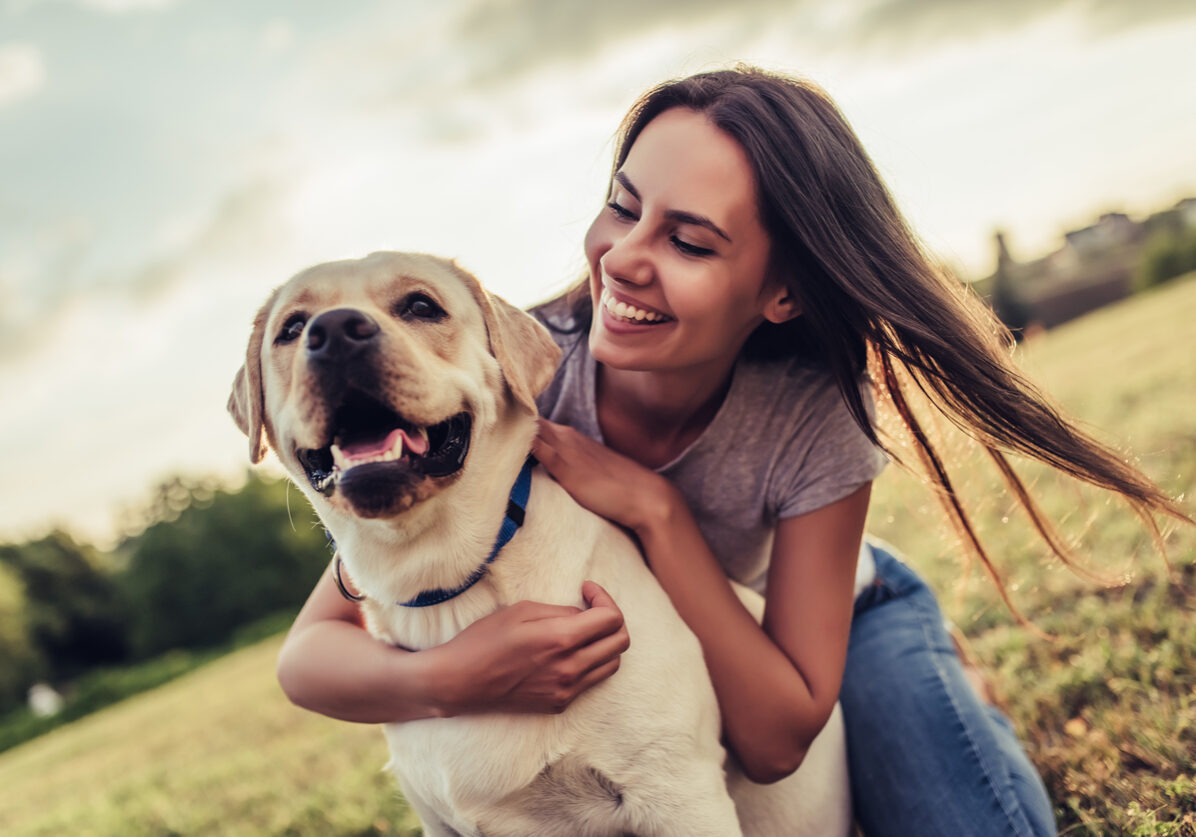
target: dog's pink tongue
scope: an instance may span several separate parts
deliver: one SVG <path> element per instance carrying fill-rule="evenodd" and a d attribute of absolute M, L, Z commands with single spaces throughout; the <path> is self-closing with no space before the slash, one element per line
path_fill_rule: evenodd
<path fill-rule="evenodd" d="M 414 455 L 421 456 L 425 454 L 430 446 L 426 435 L 420 434 L 413 437 L 409 435 L 404 431 L 398 430 L 403 439 L 404 449 L 411 451 Z"/>
<path fill-rule="evenodd" d="M 375 442 L 364 442 L 345 446 L 342 451 L 348 459 L 353 460 L 375 457 L 386 453 L 393 449 L 400 439 L 404 450 L 410 451 L 416 455 L 421 455 L 428 450 L 428 441 L 422 435 L 410 436 L 404 430 L 396 428 L 383 439 Z"/>

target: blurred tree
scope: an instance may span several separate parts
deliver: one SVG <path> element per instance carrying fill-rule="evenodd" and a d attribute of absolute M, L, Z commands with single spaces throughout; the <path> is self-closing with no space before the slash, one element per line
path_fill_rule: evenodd
<path fill-rule="evenodd" d="M 99 554 L 92 547 L 78 544 L 67 533 L 56 531 L 39 540 L 18 545 L 0 545 L 0 563 L 15 571 L 24 587 L 27 629 L 32 644 L 43 661 L 41 675 L 53 681 L 69 678 L 94 665 L 123 659 L 126 652 L 123 616 L 114 577 L 104 569 Z"/>
<path fill-rule="evenodd" d="M 1164 225 L 1160 224 L 1148 239 L 1140 259 L 1134 283 L 1138 289 L 1150 288 L 1191 271 L 1196 271 L 1196 230 L 1178 224 Z"/>
<path fill-rule="evenodd" d="M 1021 289 L 1017 280 L 1017 265 L 1011 256 L 1003 232 L 998 230 L 994 234 L 995 245 L 997 253 L 997 265 L 989 284 L 990 303 L 996 316 L 1019 338 L 1029 319 L 1028 309 L 1022 297 Z"/>
<path fill-rule="evenodd" d="M 328 562 L 329 553 L 322 527 L 300 495 L 293 524 L 285 482 L 267 481 L 251 473 L 244 488 L 234 493 L 175 480 L 160 487 L 148 513 L 153 522 L 124 546 L 129 561 L 121 580 L 130 614 L 130 638 L 135 656 L 144 657 L 175 647 L 199 647 L 224 641 L 236 627 L 273 611 L 301 604 Z"/>
<path fill-rule="evenodd" d="M 38 674 L 39 660 L 28 630 L 28 621 L 24 587 L 17 572 L 4 563 L 0 563 L 0 714 L 15 706 L 24 699 L 25 691 L 35 680 Z"/>

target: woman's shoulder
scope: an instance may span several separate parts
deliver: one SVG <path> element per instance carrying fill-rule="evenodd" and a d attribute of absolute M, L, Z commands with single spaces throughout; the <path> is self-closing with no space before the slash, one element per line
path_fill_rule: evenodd
<path fill-rule="evenodd" d="M 581 322 L 569 300 L 562 296 L 529 308 L 527 312 L 545 327 L 562 352 L 552 381 L 537 397 L 537 405 L 541 415 L 576 427 L 592 410 L 592 385 L 586 384 L 592 374 L 589 370 L 588 337 L 588 323 Z"/>
<path fill-rule="evenodd" d="M 856 421 L 835 374 L 825 366 L 799 357 L 767 360 L 740 360 L 733 386 L 734 402 L 729 411 L 733 420 L 751 423 L 764 429 L 776 439 L 834 439 L 837 443 L 856 436 L 865 439 L 866 435 Z M 875 398 L 871 379 L 864 373 L 855 381 L 869 422 L 875 421 Z"/>
<path fill-rule="evenodd" d="M 588 330 L 588 323 L 583 322 L 566 293 L 544 302 L 536 304 L 527 309 L 528 313 L 545 327 L 560 346 L 564 347 L 573 343 Z"/>
<path fill-rule="evenodd" d="M 801 406 L 808 408 L 816 404 L 830 406 L 842 399 L 835 374 L 824 365 L 799 357 L 793 356 L 773 359 L 743 358 L 737 368 L 737 387 L 750 396 L 768 401 L 783 409 Z M 866 376 L 859 381 L 862 386 L 867 384 Z"/>

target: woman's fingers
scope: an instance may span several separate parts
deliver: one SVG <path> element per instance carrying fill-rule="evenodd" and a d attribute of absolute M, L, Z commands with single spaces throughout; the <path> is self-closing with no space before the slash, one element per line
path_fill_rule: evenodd
<path fill-rule="evenodd" d="M 532 622 L 567 617 L 582 613 L 583 609 L 573 606 L 555 605 L 530 601 L 521 601 L 511 606 L 508 611 L 515 620 L 522 622 Z"/>
<path fill-rule="evenodd" d="M 549 474 L 556 477 L 563 463 L 562 455 L 559 450 L 562 427 L 544 419 L 538 419 L 538 435 L 533 439 L 532 453 Z"/>
<path fill-rule="evenodd" d="M 481 711 L 560 712 L 582 692 L 618 670 L 620 656 L 630 645 L 622 613 L 609 593 L 594 582 L 586 582 L 581 590 L 586 609 L 528 601 L 522 601 L 473 623 L 442 648 L 456 661 L 449 668 L 458 678 L 445 703 L 456 713 Z"/>
<path fill-rule="evenodd" d="M 620 656 L 630 645 L 629 637 L 622 614 L 612 597 L 600 585 L 587 581 L 581 590 L 588 609 L 555 616 L 546 616 L 552 608 L 544 605 L 545 618 L 528 620 L 527 626 L 539 634 L 540 652 L 532 654 L 541 661 L 516 690 L 526 689 L 530 695 L 538 694 L 546 703 L 540 711 L 560 712 L 580 694 L 618 670 Z"/>
<path fill-rule="evenodd" d="M 583 587 L 583 596 L 588 606 L 585 610 L 544 605 L 538 605 L 521 620 L 527 623 L 537 623 L 536 630 L 545 640 L 548 646 L 547 650 L 557 655 L 568 655 L 596 641 L 625 630 L 623 615 L 608 593 L 594 582 L 587 582 L 592 588 Z"/>
<path fill-rule="evenodd" d="M 561 712 L 583 692 L 615 673 L 620 666 L 621 656 L 629 647 L 629 639 L 625 627 L 579 647 L 571 653 L 561 657 L 545 670 L 548 675 L 547 710 L 553 712 Z"/>
<path fill-rule="evenodd" d="M 620 657 L 630 646 L 629 636 L 625 630 L 620 630 L 597 640 L 579 649 L 574 655 L 577 670 L 583 674 L 587 674 L 596 668 L 606 665 L 611 662 L 617 663 Z"/>
<path fill-rule="evenodd" d="M 533 441 L 533 454 L 550 473 L 557 477 L 557 469 L 575 467 L 591 470 L 599 466 L 598 460 L 606 454 L 612 457 L 617 456 L 614 452 L 568 426 L 557 424 L 549 420 L 541 418 L 537 420 L 538 432 Z"/>
<path fill-rule="evenodd" d="M 578 681 L 575 690 L 570 698 L 566 701 L 559 703 L 559 710 L 563 711 L 577 696 L 613 675 L 619 668 L 621 658 L 617 656 L 587 671 Z"/>
<path fill-rule="evenodd" d="M 540 418 L 538 434 L 533 444 L 533 452 L 548 473 L 582 506 L 621 525 L 634 529 L 646 509 L 656 505 L 656 501 L 669 485 L 667 480 L 641 465 L 570 428 Z"/>
<path fill-rule="evenodd" d="M 612 608 L 618 611 L 618 607 L 608 592 L 596 582 L 589 580 L 583 582 L 581 590 L 583 598 L 588 607 L 592 608 L 597 607 L 605 607 Z"/>

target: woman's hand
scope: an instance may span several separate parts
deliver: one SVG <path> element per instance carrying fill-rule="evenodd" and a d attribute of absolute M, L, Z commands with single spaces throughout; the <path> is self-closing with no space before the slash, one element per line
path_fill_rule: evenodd
<path fill-rule="evenodd" d="M 538 423 L 538 435 L 533 444 L 532 452 L 544 468 L 581 505 L 599 515 L 636 532 L 666 517 L 683 501 L 676 489 L 668 480 L 655 472 L 566 426 L 541 418 Z"/>
<path fill-rule="evenodd" d="M 449 642 L 423 653 L 438 654 L 444 679 L 441 691 L 441 711 L 445 716 L 483 712 L 560 713 L 582 692 L 613 674 L 619 668 L 620 656 L 629 646 L 629 638 L 620 609 L 602 586 L 586 580 L 581 590 L 587 609 L 523 601 L 473 623 Z"/>

